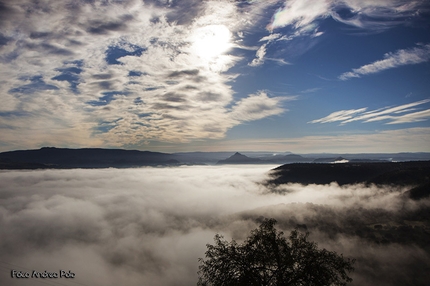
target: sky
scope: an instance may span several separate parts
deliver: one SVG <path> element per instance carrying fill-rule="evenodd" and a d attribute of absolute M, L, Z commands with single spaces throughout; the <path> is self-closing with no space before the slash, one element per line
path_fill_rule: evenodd
<path fill-rule="evenodd" d="M 45 146 L 76 148 L 89 147 L 133 149 L 167 152 L 190 151 L 258 151 L 307 153 L 326 152 L 354 153 L 373 152 L 430 152 L 430 3 L 426 0 L 236 0 L 87 0 L 59 1 L 1 0 L 0 9 L 0 151 L 39 148 Z"/>
<path fill-rule="evenodd" d="M 335 182 L 325 185 L 311 185 L 289 184 L 271 188 L 261 184 L 266 179 L 271 166 L 187 166 L 175 168 L 95 169 L 19 171 L 0 171 L 0 284 L 13 286 L 40 285 L 84 286 L 139 285 L 169 286 L 197 285 L 198 258 L 205 258 L 206 244 L 212 244 L 216 233 L 223 235 L 225 240 L 242 242 L 259 223 L 262 217 L 275 218 L 278 222 L 276 228 L 287 235 L 298 225 L 306 225 L 310 233 L 310 240 L 318 243 L 318 248 L 325 248 L 356 260 L 352 286 L 357 285 L 427 285 L 430 261 L 425 232 L 427 215 L 430 201 L 427 197 L 414 202 L 405 193 L 408 187 L 351 185 L 339 187 Z M 23 271 L 56 272 L 60 269 L 75 273 L 75 279 L 17 279 L 10 276 L 11 270 Z M 378 244 L 366 238 L 366 233 L 375 234 L 374 239 L 388 238 L 391 242 Z M 395 231 L 404 222 L 416 226 Z M 380 232 L 372 232 L 377 223 L 385 229 Z M 403 234 L 404 239 L 395 241 L 395 237 Z"/>

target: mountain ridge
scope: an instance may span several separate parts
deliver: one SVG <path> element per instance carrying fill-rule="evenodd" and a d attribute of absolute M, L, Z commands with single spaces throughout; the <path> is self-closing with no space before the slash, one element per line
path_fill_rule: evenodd
<path fill-rule="evenodd" d="M 26 169 L 63 168 L 106 168 L 110 167 L 119 168 L 150 166 L 204 165 L 227 164 L 269 164 L 276 165 L 296 163 L 317 163 L 321 164 L 340 163 L 362 163 L 400 161 L 407 161 L 430 160 L 430 153 L 421 152 L 417 153 L 409 153 L 405 152 L 394 154 L 375 153 L 363 154 L 304 154 L 300 155 L 289 152 L 277 153 L 260 151 L 256 152 L 189 152 L 167 153 L 148 151 L 99 148 L 82 148 L 78 149 L 50 147 L 43 147 L 39 149 L 19 150 L 0 152 L 0 169 Z"/>

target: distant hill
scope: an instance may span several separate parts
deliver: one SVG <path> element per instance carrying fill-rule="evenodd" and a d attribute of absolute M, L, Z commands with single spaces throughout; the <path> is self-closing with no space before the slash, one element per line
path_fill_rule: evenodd
<path fill-rule="evenodd" d="M 238 152 L 235 153 L 235 154 L 224 160 L 221 160 L 216 163 L 219 164 L 257 164 L 262 163 L 262 160 L 261 160 L 257 158 L 251 158 L 241 154 Z"/>
<path fill-rule="evenodd" d="M 259 158 L 249 157 L 238 152 L 235 153 L 235 154 L 224 160 L 219 160 L 216 164 L 282 164 L 291 163 L 306 162 L 310 162 L 314 159 L 303 157 L 299 155 L 294 154 L 280 155 L 264 156 Z"/>
<path fill-rule="evenodd" d="M 272 163 L 288 163 L 309 162 L 313 160 L 314 159 L 308 158 L 306 158 L 300 155 L 294 154 L 289 154 L 285 155 L 279 155 L 267 158 L 264 158 L 265 161 Z"/>
<path fill-rule="evenodd" d="M 228 152 L 182 152 L 173 154 L 147 151 L 116 149 L 88 148 L 75 149 L 48 147 L 44 147 L 40 149 L 10 151 L 0 153 L 0 169 L 32 169 L 55 168 L 105 168 L 109 167 L 122 168 L 146 166 L 169 165 L 195 165 L 218 164 L 271 164 L 312 163 L 353 163 L 430 160 L 430 153 L 408 153 L 386 154 L 381 153 L 367 154 L 294 154 L 290 152 L 277 153 L 269 152 L 252 152 L 252 151 L 240 153 Z"/>
<path fill-rule="evenodd" d="M 24 150 L 4 152 L 0 153 L 0 169 L 26 169 L 49 168 L 98 168 L 115 167 L 119 168 L 145 166 L 162 165 L 174 165 L 180 163 L 174 155 L 170 154 L 155 152 L 133 150 L 113 149 L 90 148 L 76 149 L 46 147 L 34 150 Z"/>

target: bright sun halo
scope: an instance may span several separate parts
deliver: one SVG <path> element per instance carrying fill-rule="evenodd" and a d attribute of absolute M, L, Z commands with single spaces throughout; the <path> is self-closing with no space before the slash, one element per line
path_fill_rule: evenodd
<path fill-rule="evenodd" d="M 192 46 L 191 48 L 196 55 L 202 59 L 207 61 L 211 61 L 220 56 L 228 50 L 230 49 L 231 45 L 230 41 L 231 37 L 231 33 L 227 27 L 223 25 L 210 25 L 196 29 L 192 36 Z"/>

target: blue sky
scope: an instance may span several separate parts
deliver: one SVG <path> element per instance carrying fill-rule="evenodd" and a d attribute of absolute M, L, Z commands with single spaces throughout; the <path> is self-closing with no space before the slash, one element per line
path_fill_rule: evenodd
<path fill-rule="evenodd" d="M 395 0 L 282 0 L 252 1 L 206 0 L 40 1 L 0 1 L 0 151 L 54 146 L 75 148 L 86 147 L 121 148 L 168 152 L 183 151 L 290 151 L 298 153 L 333 152 L 357 153 L 368 152 L 430 152 L 430 6 L 426 0 L 409 1 Z"/>

